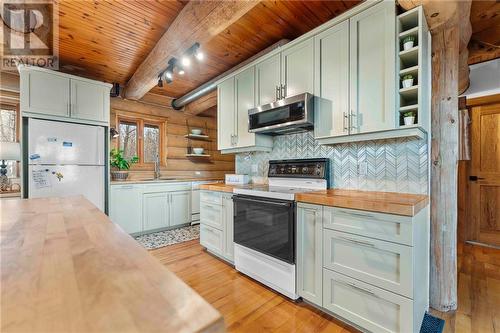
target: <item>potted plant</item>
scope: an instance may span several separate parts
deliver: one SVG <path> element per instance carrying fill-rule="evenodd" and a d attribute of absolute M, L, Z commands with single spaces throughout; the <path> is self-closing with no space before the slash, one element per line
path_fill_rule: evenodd
<path fill-rule="evenodd" d="M 409 111 L 404 113 L 404 122 L 405 126 L 413 125 L 415 123 L 415 119 L 416 113 L 415 111 Z"/>
<path fill-rule="evenodd" d="M 128 175 L 128 171 L 130 167 L 130 164 L 137 163 L 139 157 L 135 156 L 127 160 L 123 156 L 123 150 L 115 149 L 110 150 L 110 165 L 112 169 L 110 170 L 112 180 L 117 180 L 122 181 L 127 179 Z"/>
<path fill-rule="evenodd" d="M 403 76 L 402 80 L 402 84 L 403 88 L 408 88 L 413 86 L 414 80 L 414 76 L 411 74 L 407 74 Z"/>
<path fill-rule="evenodd" d="M 406 36 L 403 40 L 403 50 L 408 50 L 412 48 L 413 48 L 415 40 L 415 36 Z"/>

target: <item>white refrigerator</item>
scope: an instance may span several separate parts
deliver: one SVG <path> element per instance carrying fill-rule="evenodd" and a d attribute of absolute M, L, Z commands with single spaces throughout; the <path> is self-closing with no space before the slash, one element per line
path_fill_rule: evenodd
<path fill-rule="evenodd" d="M 35 119 L 29 118 L 28 125 L 28 197 L 33 198 L 41 197 L 83 195 L 102 211 L 104 211 L 105 203 L 106 160 L 105 155 L 105 132 L 104 127 Z"/>

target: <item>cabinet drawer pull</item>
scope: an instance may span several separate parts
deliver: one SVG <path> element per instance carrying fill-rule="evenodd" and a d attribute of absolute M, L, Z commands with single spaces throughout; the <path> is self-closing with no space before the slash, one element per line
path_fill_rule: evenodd
<path fill-rule="evenodd" d="M 368 242 L 354 239 L 347 237 L 340 236 L 340 238 L 346 241 L 360 245 L 361 245 L 369 247 L 376 248 L 375 244 Z"/>
<path fill-rule="evenodd" d="M 343 112 L 343 129 L 344 131 L 348 131 L 348 129 L 349 129 L 347 124 L 348 122 L 348 118 L 349 118 L 347 113 L 345 112 Z"/>
<path fill-rule="evenodd" d="M 371 214 L 365 213 L 359 213 L 347 211 L 339 210 L 339 212 L 349 215 L 357 216 L 362 217 L 377 219 L 377 217 Z"/>
<path fill-rule="evenodd" d="M 343 284 L 351 287 L 358 290 L 376 297 L 379 298 L 379 297 L 376 293 L 369 289 L 361 287 L 351 282 L 342 281 L 340 280 L 336 280 L 339 282 Z"/>

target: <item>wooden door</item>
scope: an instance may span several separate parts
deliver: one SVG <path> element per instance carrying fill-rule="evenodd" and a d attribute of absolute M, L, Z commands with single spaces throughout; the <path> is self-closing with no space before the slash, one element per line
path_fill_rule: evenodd
<path fill-rule="evenodd" d="M 34 70 L 29 71 L 23 70 L 21 73 L 21 111 L 26 112 L 37 113 L 54 116 L 61 116 L 68 117 L 70 108 L 70 79 L 66 77 L 55 74 Z"/>
<path fill-rule="evenodd" d="M 469 179 L 469 217 L 470 229 L 469 236 L 475 241 L 493 245 L 500 246 L 500 97 L 497 102 L 484 105 L 473 106 L 471 110 L 472 116 L 471 136 L 472 140 L 471 165 Z"/>
<path fill-rule="evenodd" d="M 299 203 L 297 212 L 297 293 L 303 298 L 319 306 L 323 306 L 323 288 L 322 279 L 323 257 L 323 237 L 322 206 L 305 204 Z"/>
<path fill-rule="evenodd" d="M 234 140 L 234 136 L 235 108 L 234 80 L 233 76 L 218 85 L 218 106 L 218 112 L 217 117 L 218 125 L 218 129 L 217 133 L 218 137 L 218 149 L 220 150 L 233 148 Z"/>
<path fill-rule="evenodd" d="M 248 110 L 254 108 L 255 104 L 255 92 L 254 88 L 255 74 L 255 67 L 251 67 L 235 76 L 235 87 L 236 109 L 236 148 L 254 146 L 255 144 L 255 134 L 248 131 Z"/>
<path fill-rule="evenodd" d="M 169 222 L 169 226 L 175 226 L 185 224 L 190 222 L 191 208 L 191 191 L 176 191 L 169 194 L 169 208 L 170 215 Z"/>
<path fill-rule="evenodd" d="M 259 63 L 255 66 L 256 76 L 255 80 L 256 102 L 257 106 L 273 102 L 277 100 L 277 89 L 280 85 L 281 81 L 281 59 L 280 54 L 277 54 Z"/>
<path fill-rule="evenodd" d="M 282 51 L 282 82 L 284 85 L 284 97 L 289 97 L 307 92 L 312 94 L 314 91 L 314 38 L 311 38 Z"/>
<path fill-rule="evenodd" d="M 353 133 L 364 133 L 392 129 L 396 127 L 395 107 L 396 103 L 396 44 L 394 37 L 396 33 L 395 26 L 396 15 L 394 3 L 390 1 L 384 1 L 350 18 L 350 87 L 350 107 L 352 115 L 351 124 Z"/>
<path fill-rule="evenodd" d="M 348 20 L 336 25 L 325 31 L 315 37 L 315 94 L 317 98 L 315 105 L 314 130 L 315 138 L 321 138 L 345 135 L 349 133 L 347 119 L 349 108 L 349 21 Z"/>
<path fill-rule="evenodd" d="M 106 98 L 109 99 L 109 89 L 97 84 L 90 83 L 90 82 L 72 79 L 71 82 L 71 117 L 80 119 L 98 121 L 109 121 L 109 108 L 106 110 Z"/>
<path fill-rule="evenodd" d="M 155 229 L 164 228 L 169 226 L 168 203 L 168 198 L 167 193 L 163 192 L 157 193 L 145 193 L 143 196 L 143 211 L 144 231 L 154 230 Z"/>

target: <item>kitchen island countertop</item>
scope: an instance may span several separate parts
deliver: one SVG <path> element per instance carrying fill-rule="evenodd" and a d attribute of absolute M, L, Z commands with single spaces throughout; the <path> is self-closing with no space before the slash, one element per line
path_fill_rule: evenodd
<path fill-rule="evenodd" d="M 1 288 L 2 298 L 0 331 L 5 332 L 119 332 L 224 332 L 224 323 L 221 314 L 180 279 L 166 268 L 97 208 L 81 196 L 62 198 L 19 199 L 2 202 L 0 229 L 1 233 Z"/>

